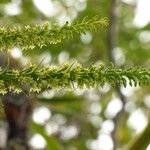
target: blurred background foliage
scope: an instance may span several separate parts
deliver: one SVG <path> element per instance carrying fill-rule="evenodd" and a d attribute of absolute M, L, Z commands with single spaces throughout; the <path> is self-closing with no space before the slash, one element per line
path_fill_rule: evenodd
<path fill-rule="evenodd" d="M 29 143 L 32 149 L 65 150 L 108 150 L 119 149 L 150 150 L 150 87 L 121 87 L 121 91 L 126 99 L 124 107 L 119 95 L 116 91 L 107 84 L 103 87 L 98 89 L 84 89 L 82 90 L 77 88 L 71 91 L 65 91 L 65 89 L 44 91 L 36 95 L 33 102 L 34 107 L 29 126 Z M 0 25 L 13 25 L 22 24 L 20 25 L 48 22 L 56 23 L 61 26 L 67 21 L 72 22 L 76 19 L 81 19 L 86 16 L 93 16 L 97 15 L 110 18 L 110 14 L 112 10 L 112 6 L 115 0 L 42 0 L 0 0 Z M 117 20 L 115 25 L 117 29 L 115 40 L 115 47 L 112 52 L 117 67 L 136 66 L 141 65 L 139 66 L 149 67 L 150 61 L 150 15 L 143 15 L 139 13 L 144 10 L 144 6 L 140 6 L 142 0 L 118 0 L 115 8 L 114 8 L 117 14 Z M 42 61 L 42 66 L 50 64 L 54 65 L 61 64 L 65 62 L 74 62 L 75 60 L 86 66 L 93 64 L 97 64 L 101 63 L 108 64 L 110 63 L 109 56 L 109 27 L 92 33 L 87 31 L 86 35 L 82 35 L 73 39 L 57 45 L 49 45 L 41 49 L 34 48 L 36 49 L 22 53 L 19 48 L 13 48 L 10 54 L 21 66 L 29 64 L 30 62 L 38 64 Z M 6 143 L 6 131 L 4 115 L 1 111 L 0 134 L 0 147 L 4 147 Z M 150 14 L 150 9 L 147 9 L 146 4 L 145 9 L 146 13 Z M 117 116 L 118 112 L 124 110 L 121 116 Z M 119 122 L 116 125 L 115 118 L 118 117 Z M 143 10 L 139 9 L 139 6 L 143 8 Z"/>

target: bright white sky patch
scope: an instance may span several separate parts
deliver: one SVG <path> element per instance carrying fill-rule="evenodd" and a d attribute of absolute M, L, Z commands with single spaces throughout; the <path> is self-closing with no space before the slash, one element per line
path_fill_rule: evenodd
<path fill-rule="evenodd" d="M 144 99 L 144 102 L 146 106 L 150 108 L 150 95 L 146 95 Z"/>
<path fill-rule="evenodd" d="M 67 21 L 70 23 L 72 19 L 71 18 L 67 13 L 66 11 L 62 11 L 60 15 L 59 13 L 59 16 L 57 18 L 58 24 L 61 26 L 63 26 L 66 22 Z"/>
<path fill-rule="evenodd" d="M 43 94 L 39 95 L 39 97 L 43 97 L 48 99 L 52 99 L 50 98 L 54 97 L 55 93 L 54 94 L 54 90 L 47 90 L 43 92 L 41 93 Z"/>
<path fill-rule="evenodd" d="M 144 31 L 139 34 L 139 38 L 142 43 L 146 43 L 150 42 L 150 31 Z"/>
<path fill-rule="evenodd" d="M 136 133 L 141 133 L 145 128 L 148 122 L 148 120 L 145 115 L 141 109 L 138 109 L 132 113 L 129 118 L 127 122 L 127 123 L 131 128 L 135 129 Z"/>
<path fill-rule="evenodd" d="M 44 138 L 39 134 L 37 134 L 33 135 L 33 136 L 29 142 L 29 143 L 33 148 L 38 149 L 44 149 L 46 146 L 46 142 Z"/>
<path fill-rule="evenodd" d="M 65 127 L 62 127 L 61 130 L 61 138 L 64 140 L 68 140 L 74 138 L 76 135 L 77 137 L 78 131 L 78 130 L 76 126 L 69 126 Z"/>
<path fill-rule="evenodd" d="M 117 47 L 113 49 L 113 56 L 117 65 L 119 65 L 119 66 L 124 64 L 125 62 L 125 56 L 122 49 L 119 47 Z"/>
<path fill-rule="evenodd" d="M 50 0 L 33 0 L 33 1 L 35 5 L 39 10 L 40 11 L 45 15 L 45 16 L 50 17 L 54 16 L 56 13 L 56 9 L 53 2 Z"/>
<path fill-rule="evenodd" d="M 17 1 L 19 2 L 16 1 L 9 3 L 4 7 L 4 10 L 6 14 L 12 16 L 17 15 L 21 13 L 21 10 L 19 4 L 20 4 L 20 0 Z"/>
<path fill-rule="evenodd" d="M 99 128 L 102 122 L 102 119 L 98 116 L 100 115 L 89 115 L 88 118 L 91 122 L 93 125 L 94 126 L 98 128 Z"/>
<path fill-rule="evenodd" d="M 98 145 L 97 145 L 99 149 L 100 150 L 112 150 L 113 146 L 113 142 L 110 136 L 106 134 L 100 134 L 98 138 Z"/>
<path fill-rule="evenodd" d="M 58 57 L 58 60 L 60 64 L 64 63 L 65 62 L 69 59 L 69 53 L 65 51 L 64 51 L 60 52 L 60 53 Z"/>
<path fill-rule="evenodd" d="M 137 86 L 138 87 L 131 86 L 130 87 L 129 82 L 127 79 L 127 86 L 125 87 L 121 87 L 121 91 L 125 96 L 129 97 L 133 95 L 136 91 L 139 91 L 137 90 L 141 87 Z"/>
<path fill-rule="evenodd" d="M 87 145 L 88 149 L 93 150 L 112 150 L 113 148 L 113 142 L 111 137 L 110 136 L 110 135 L 105 134 L 101 134 L 97 137 L 99 138 L 95 140 L 89 140 L 87 143 Z"/>
<path fill-rule="evenodd" d="M 43 124 L 50 118 L 51 114 L 50 110 L 46 107 L 42 106 L 43 107 L 36 108 L 34 109 L 33 118 L 34 121 L 39 124 Z"/>
<path fill-rule="evenodd" d="M 75 4 L 75 0 L 63 0 L 63 2 L 67 7 L 71 7 Z"/>
<path fill-rule="evenodd" d="M 135 12 L 135 16 L 133 21 L 134 25 L 140 28 L 144 27 L 145 26 L 149 23 L 150 23 L 150 0 L 137 0 L 137 7 Z"/>
<path fill-rule="evenodd" d="M 114 127 L 114 124 L 112 120 L 107 120 L 102 123 L 101 130 L 99 130 L 103 133 L 109 134 L 113 131 Z"/>
<path fill-rule="evenodd" d="M 147 148 L 146 149 L 146 150 L 150 150 L 150 143 Z"/>
<path fill-rule="evenodd" d="M 57 114 L 53 115 L 53 121 L 57 123 L 58 125 L 62 125 L 66 123 L 67 120 L 66 120 L 65 116 L 64 116 L 60 114 Z"/>
<path fill-rule="evenodd" d="M 84 11 L 86 9 L 87 3 L 85 2 L 76 1 L 75 6 L 76 10 L 79 11 Z"/>
<path fill-rule="evenodd" d="M 93 101 L 99 101 L 100 100 L 100 96 L 95 89 L 90 89 L 92 90 L 86 90 L 84 93 L 84 95 L 88 100 Z"/>
<path fill-rule="evenodd" d="M 124 2 L 128 4 L 135 4 L 136 2 L 136 0 L 121 0 Z"/>
<path fill-rule="evenodd" d="M 15 47 L 10 51 L 10 53 L 12 57 L 17 59 L 21 57 L 22 56 L 22 52 L 19 48 Z"/>
<path fill-rule="evenodd" d="M 99 102 L 96 101 L 94 102 L 90 105 L 90 111 L 91 113 L 96 115 L 100 113 L 102 108 L 101 109 L 101 104 L 100 106 Z"/>
<path fill-rule="evenodd" d="M 54 134 L 54 133 L 58 132 L 59 128 L 58 124 L 53 122 L 50 122 L 46 124 L 45 129 L 47 134 L 50 135 Z"/>
<path fill-rule="evenodd" d="M 43 63 L 41 64 L 46 65 L 50 64 L 52 57 L 50 53 L 51 52 L 46 52 L 42 53 L 38 59 L 39 59 L 39 63 Z"/>
<path fill-rule="evenodd" d="M 112 118 L 116 116 L 118 112 L 122 109 L 122 103 L 119 98 L 113 98 L 109 103 L 106 109 L 106 112 L 105 113 L 107 117 Z"/>
<path fill-rule="evenodd" d="M 0 139 L 0 148 L 4 148 L 6 146 L 7 136 L 7 129 L 6 129 L 2 127 L 0 127 L 0 136 L 1 134 Z"/>
<path fill-rule="evenodd" d="M 104 86 L 99 88 L 102 93 L 107 93 L 110 89 L 111 88 L 109 84 L 107 83 L 106 83 L 103 85 Z"/>
<path fill-rule="evenodd" d="M 132 100 L 133 101 L 128 101 L 125 106 L 125 111 L 130 113 L 134 111 L 136 109 L 136 105 L 134 101 Z"/>
<path fill-rule="evenodd" d="M 80 36 L 82 42 L 85 44 L 89 44 L 92 40 L 92 34 L 90 32 L 86 32 L 86 34 L 81 34 L 81 38 Z"/>

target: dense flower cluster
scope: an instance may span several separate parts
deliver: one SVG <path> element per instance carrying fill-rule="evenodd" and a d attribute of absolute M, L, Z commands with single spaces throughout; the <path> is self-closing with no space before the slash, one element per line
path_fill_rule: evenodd
<path fill-rule="evenodd" d="M 126 87 L 126 86 L 129 82 L 130 86 L 144 85 L 150 85 L 150 70 L 142 68 L 133 68 L 119 69 L 112 67 L 114 66 L 108 67 L 106 67 L 102 65 L 96 66 L 95 65 L 88 67 L 83 67 L 82 65 L 78 64 L 73 64 L 71 65 L 67 64 L 63 64 L 65 65 L 57 66 L 58 67 L 51 66 L 47 66 L 43 68 L 39 68 L 39 66 L 35 65 L 31 65 L 21 70 L 17 70 L 11 69 L 13 70 L 4 69 L 0 70 L 0 93 L 4 94 L 12 90 L 18 93 L 22 91 L 22 87 L 26 85 L 27 86 L 29 91 L 32 92 L 38 92 L 45 89 L 52 88 L 64 88 L 68 89 L 77 87 L 82 88 L 86 87 L 88 87 L 86 88 L 103 86 L 105 83 L 109 83 L 110 85 L 115 86 L 116 84 L 121 86 L 122 85 Z"/>
<path fill-rule="evenodd" d="M 32 49 L 36 47 L 42 48 L 42 47 L 47 45 L 50 44 L 55 44 L 63 42 L 66 40 L 72 39 L 75 35 L 79 35 L 86 32 L 88 30 L 96 30 L 96 28 L 100 26 L 100 27 L 107 26 L 108 24 L 108 20 L 107 18 L 103 18 L 101 19 L 98 16 L 88 19 L 86 16 L 83 20 L 79 21 L 73 21 L 75 22 L 70 25 L 67 21 L 64 26 L 61 27 L 57 25 L 52 25 L 49 23 L 48 23 L 41 25 L 28 25 L 21 27 L 22 26 L 7 27 L 1 26 L 0 29 L 0 49 L 3 51 L 8 51 L 15 46 L 20 48 L 23 50 Z"/>

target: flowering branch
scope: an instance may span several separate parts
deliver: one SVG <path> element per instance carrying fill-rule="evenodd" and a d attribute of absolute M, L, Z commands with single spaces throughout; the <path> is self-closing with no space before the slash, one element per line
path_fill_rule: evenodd
<path fill-rule="evenodd" d="M 90 67 L 83 67 L 83 66 L 79 64 L 75 65 L 63 64 L 65 65 L 55 67 L 53 66 L 47 66 L 43 68 L 39 68 L 39 66 L 33 65 L 31 65 L 21 70 L 17 70 L 13 69 L 12 70 L 5 68 L 0 70 L 0 93 L 4 94 L 8 92 L 13 90 L 13 91 L 18 93 L 22 91 L 22 87 L 25 85 L 27 86 L 30 92 L 38 92 L 44 89 L 53 88 L 64 88 L 68 89 L 73 88 L 75 84 L 78 88 L 88 87 L 87 88 L 93 87 L 102 86 L 106 83 L 108 83 L 113 86 L 118 85 L 122 86 L 120 85 L 126 86 L 129 81 L 130 86 L 145 85 L 150 85 L 150 70 L 138 67 L 122 69 L 118 69 L 113 67 L 113 66 L 108 67 L 104 67 L 103 65 L 96 66 L 94 65 Z"/>
<path fill-rule="evenodd" d="M 41 25 L 27 25 L 22 27 L 18 26 L 10 27 L 12 28 L 1 26 L 0 29 L 0 49 L 3 51 L 8 51 L 12 48 L 16 46 L 21 48 L 23 50 L 32 49 L 36 47 L 40 47 L 40 48 L 49 44 L 55 44 L 63 42 L 66 40 L 72 39 L 75 35 L 79 35 L 86 32 L 88 30 L 96 30 L 97 27 L 102 26 L 100 27 L 106 26 L 108 25 L 108 21 L 107 18 L 104 18 L 100 19 L 100 17 L 96 16 L 97 17 L 90 18 L 90 19 L 86 17 L 82 20 L 80 21 L 76 21 L 72 24 L 70 26 L 68 22 L 66 22 L 64 26 L 61 27 L 57 25 L 52 25 L 49 23 Z"/>

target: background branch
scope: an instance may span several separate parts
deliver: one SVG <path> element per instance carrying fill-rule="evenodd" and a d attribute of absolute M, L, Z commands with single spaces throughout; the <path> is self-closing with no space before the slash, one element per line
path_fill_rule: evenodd
<path fill-rule="evenodd" d="M 111 2 L 110 15 L 109 24 L 108 41 L 108 51 L 109 59 L 114 65 L 115 63 L 115 61 L 113 55 L 113 51 L 116 46 L 117 34 L 117 7 L 118 1 L 116 0 L 112 0 Z M 119 86 L 117 84 L 116 89 L 117 93 L 122 103 L 122 108 L 118 113 L 113 119 L 114 125 L 114 130 L 112 132 L 112 137 L 114 145 L 113 149 L 115 150 L 117 149 L 117 145 L 119 138 L 118 140 L 117 134 L 119 123 L 119 122 L 121 118 L 124 113 L 124 109 L 126 102 L 126 98 L 122 93 Z"/>
<path fill-rule="evenodd" d="M 145 129 L 135 140 L 128 148 L 128 150 L 138 150 L 136 149 L 142 150 L 146 150 L 147 147 L 150 142 L 150 122 L 149 120 L 148 124 Z"/>

